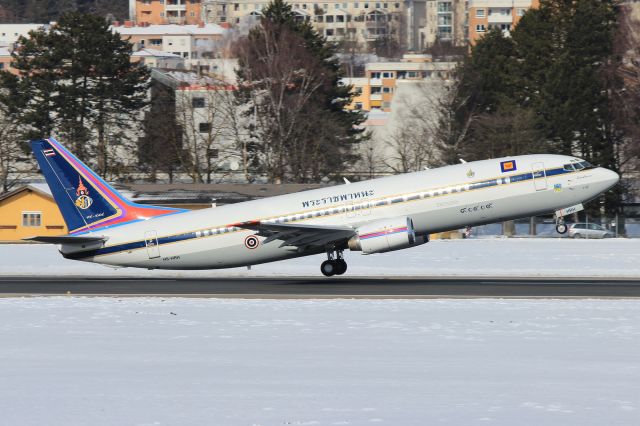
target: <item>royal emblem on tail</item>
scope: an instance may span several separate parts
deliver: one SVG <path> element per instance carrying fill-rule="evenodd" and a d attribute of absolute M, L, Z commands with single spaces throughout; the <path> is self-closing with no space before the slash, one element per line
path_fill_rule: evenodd
<path fill-rule="evenodd" d="M 85 210 L 89 208 L 92 205 L 93 201 L 89 196 L 89 191 L 83 183 L 81 178 L 79 176 L 79 184 L 76 191 L 77 198 L 74 204 L 79 208 Z"/>

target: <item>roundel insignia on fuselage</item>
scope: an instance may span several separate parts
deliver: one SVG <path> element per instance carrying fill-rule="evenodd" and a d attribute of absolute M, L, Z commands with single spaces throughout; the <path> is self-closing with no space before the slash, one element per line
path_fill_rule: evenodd
<path fill-rule="evenodd" d="M 244 242 L 245 246 L 249 249 L 255 249 L 259 246 L 260 242 L 258 238 L 254 235 L 251 235 L 246 237 Z"/>

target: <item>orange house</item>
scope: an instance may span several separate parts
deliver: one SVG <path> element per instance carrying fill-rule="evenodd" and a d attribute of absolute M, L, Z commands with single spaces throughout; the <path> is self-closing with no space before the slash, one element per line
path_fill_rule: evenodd
<path fill-rule="evenodd" d="M 0 195 L 0 242 L 17 242 L 24 238 L 34 236 L 53 236 L 67 234 L 68 231 L 62 216 L 46 184 L 30 184 Z"/>

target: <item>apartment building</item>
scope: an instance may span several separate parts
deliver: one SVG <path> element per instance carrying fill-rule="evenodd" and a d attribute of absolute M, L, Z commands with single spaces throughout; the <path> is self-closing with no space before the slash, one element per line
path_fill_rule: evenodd
<path fill-rule="evenodd" d="M 187 60 L 207 59 L 212 57 L 212 53 L 216 47 L 217 43 L 223 39 L 226 29 L 214 24 L 184 25 L 146 25 L 136 26 L 129 22 L 122 25 L 116 22 L 111 27 L 113 31 L 119 33 L 122 38 L 131 41 L 134 51 L 148 48 L 175 54 Z"/>
<path fill-rule="evenodd" d="M 202 0 L 129 0 L 130 17 L 137 23 L 147 23 L 151 25 L 158 24 L 178 24 L 182 25 L 197 24 L 202 21 Z"/>
<path fill-rule="evenodd" d="M 539 7 L 539 0 L 470 0 L 468 9 L 469 33 L 469 43 L 472 44 L 486 33 L 489 29 L 497 28 L 508 34 L 528 9 Z"/>
<path fill-rule="evenodd" d="M 380 110 L 386 112 L 391 111 L 391 105 L 399 85 L 415 82 L 422 82 L 434 80 L 449 80 L 457 65 L 453 62 L 433 62 L 430 55 L 414 54 L 406 54 L 400 62 L 376 62 L 367 64 L 364 78 L 344 78 L 341 83 L 353 86 L 354 99 L 348 109 L 360 109 L 365 111 Z"/>
<path fill-rule="evenodd" d="M 174 128 L 178 128 L 182 131 L 175 143 L 179 145 L 173 148 L 180 150 L 183 158 L 182 171 L 187 176 L 177 176 L 181 178 L 209 182 L 213 179 L 217 180 L 224 176 L 229 178 L 243 175 L 241 157 L 236 144 L 234 129 L 231 125 L 233 121 L 229 116 L 234 110 L 230 106 L 233 99 L 232 92 L 236 87 L 229 82 L 190 71 L 152 69 L 151 76 L 152 80 L 151 91 L 151 111 L 158 105 L 163 105 L 163 111 L 171 111 L 166 117 L 166 122 L 173 122 Z M 165 108 L 167 103 L 172 104 L 168 110 Z"/>
<path fill-rule="evenodd" d="M 420 48 L 423 49 L 431 46 L 438 41 L 449 43 L 454 46 L 463 46 L 466 44 L 468 35 L 467 16 L 467 0 L 427 0 L 426 5 L 426 10 L 425 23 L 420 29 Z"/>
<path fill-rule="evenodd" d="M 330 40 L 351 40 L 365 47 L 380 39 L 391 37 L 397 40 L 409 49 L 418 49 L 420 42 L 419 28 L 424 25 L 426 12 L 426 0 L 365 0 L 328 0 L 320 2 L 314 2 L 290 1 L 290 3 L 298 19 L 311 23 L 317 31 L 324 35 Z M 238 28 L 247 28 L 256 23 L 263 9 L 269 4 L 271 0 L 131 0 L 131 17 L 136 23 L 161 24 L 177 23 L 184 24 L 194 24 L 201 22 L 220 24 L 228 24 Z"/>
<path fill-rule="evenodd" d="M 17 41 L 20 36 L 28 37 L 30 31 L 35 31 L 43 28 L 48 29 L 50 28 L 50 24 L 0 24 L 0 45 L 7 47 L 13 47 Z"/>

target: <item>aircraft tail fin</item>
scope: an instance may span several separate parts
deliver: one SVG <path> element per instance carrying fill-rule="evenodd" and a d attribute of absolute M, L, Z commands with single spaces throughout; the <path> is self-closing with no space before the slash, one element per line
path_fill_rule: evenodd
<path fill-rule="evenodd" d="M 172 208 L 142 205 L 131 202 L 125 198 L 112 187 L 53 138 L 30 141 L 31 147 L 42 172 L 71 234 L 83 233 L 164 215 L 179 213 L 186 210 Z"/>

